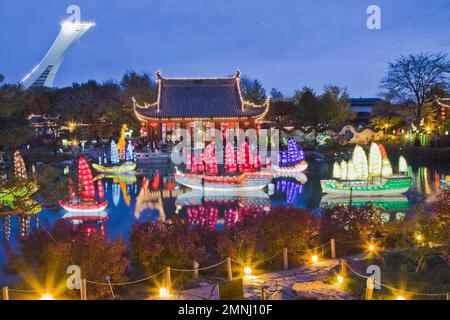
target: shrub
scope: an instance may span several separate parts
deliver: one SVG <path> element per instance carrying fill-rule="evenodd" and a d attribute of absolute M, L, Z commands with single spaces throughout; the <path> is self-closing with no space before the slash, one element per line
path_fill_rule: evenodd
<path fill-rule="evenodd" d="M 82 277 L 91 281 L 106 282 L 105 276 L 111 276 L 111 282 L 122 282 L 127 280 L 125 274 L 128 264 L 128 260 L 125 256 L 126 246 L 122 240 L 109 240 L 98 233 L 94 233 L 88 236 L 82 233 L 74 232 L 69 224 L 65 222 L 57 222 L 50 231 L 43 228 L 33 230 L 27 238 L 21 240 L 17 254 L 9 251 L 8 258 L 10 267 L 9 272 L 20 276 L 20 286 L 38 289 L 53 287 L 64 287 L 66 283 L 66 270 L 69 265 L 78 265 L 81 269 Z M 93 299 L 106 297 L 110 295 L 109 286 L 97 285 L 89 285 L 88 297 Z M 66 295 L 79 297 L 79 290 L 66 290 Z"/>

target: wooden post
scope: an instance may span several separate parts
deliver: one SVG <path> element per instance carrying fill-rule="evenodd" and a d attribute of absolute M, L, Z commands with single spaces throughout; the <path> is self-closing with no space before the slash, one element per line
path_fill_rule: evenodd
<path fill-rule="evenodd" d="M 330 243 L 331 245 L 331 258 L 334 259 L 336 258 L 335 241 L 335 239 L 331 239 Z"/>
<path fill-rule="evenodd" d="M 283 251 L 283 259 L 284 269 L 287 270 L 289 268 L 288 263 L 288 248 L 284 248 Z"/>
<path fill-rule="evenodd" d="M 366 288 L 366 292 L 365 299 L 368 300 L 372 300 L 373 293 L 375 281 L 376 280 L 372 277 L 368 277 L 370 278 L 367 278 Z"/>
<path fill-rule="evenodd" d="M 171 292 L 171 269 L 172 268 L 168 267 L 166 269 L 166 288 L 168 293 L 170 294 Z"/>
<path fill-rule="evenodd" d="M 226 260 L 227 268 L 227 276 L 229 281 L 233 280 L 232 268 L 231 259 L 229 256 Z"/>
<path fill-rule="evenodd" d="M 3 298 L 3 300 L 9 300 L 9 291 L 7 286 L 6 286 L 2 288 Z"/>
<path fill-rule="evenodd" d="M 81 300 L 87 300 L 87 292 L 86 279 L 81 279 L 80 292 Z"/>
<path fill-rule="evenodd" d="M 447 293 L 446 296 L 446 300 L 449 301 L 450 301 L 450 293 Z"/>
<path fill-rule="evenodd" d="M 262 301 L 266 300 L 266 291 L 265 287 L 262 287 L 261 290 L 261 300 L 264 300 Z"/>
<path fill-rule="evenodd" d="M 345 278 L 347 275 L 347 264 L 345 259 L 341 259 L 341 276 Z"/>
<path fill-rule="evenodd" d="M 193 261 L 194 277 L 196 279 L 200 278 L 199 277 L 199 270 L 198 272 L 199 267 L 199 263 L 197 261 Z"/>

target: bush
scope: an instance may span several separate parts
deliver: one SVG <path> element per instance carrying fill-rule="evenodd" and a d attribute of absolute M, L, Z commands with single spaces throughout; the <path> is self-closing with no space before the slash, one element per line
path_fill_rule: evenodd
<path fill-rule="evenodd" d="M 128 264 L 128 260 L 125 256 L 126 246 L 122 240 L 109 240 L 98 233 L 94 233 L 88 236 L 72 231 L 70 224 L 65 222 L 57 222 L 53 228 L 47 231 L 42 228 L 33 230 L 28 237 L 20 241 L 19 252 L 15 253 L 9 251 L 8 257 L 9 273 L 20 275 L 20 286 L 35 289 L 58 287 L 65 287 L 67 274 L 66 273 L 67 267 L 71 265 L 78 265 L 81 269 L 82 277 L 91 281 L 106 282 L 105 276 L 111 276 L 111 282 L 122 282 L 127 280 L 125 274 Z M 88 297 L 92 299 L 110 296 L 110 286 L 98 285 L 89 285 Z M 79 298 L 79 290 L 67 290 L 66 295 Z"/>

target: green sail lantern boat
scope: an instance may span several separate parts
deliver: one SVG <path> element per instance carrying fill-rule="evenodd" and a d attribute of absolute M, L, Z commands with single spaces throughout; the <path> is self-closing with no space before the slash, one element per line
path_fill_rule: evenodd
<path fill-rule="evenodd" d="M 136 164 L 133 160 L 133 148 L 130 142 L 128 145 L 126 151 L 126 161 L 121 164 L 118 151 L 117 146 L 114 140 L 111 141 L 110 152 L 111 152 L 110 157 L 111 165 L 93 164 L 94 169 L 101 173 L 112 174 L 126 174 L 133 173 L 136 168 Z"/>
<path fill-rule="evenodd" d="M 356 146 L 352 158 L 347 162 L 342 160 L 341 164 L 334 163 L 333 168 L 333 179 L 329 180 L 321 180 L 321 186 L 324 193 L 341 196 L 345 195 L 350 196 L 393 196 L 405 193 L 409 190 L 412 182 L 412 177 L 404 175 L 407 171 L 407 166 L 405 158 L 400 156 L 399 165 L 399 174 L 395 176 L 383 145 L 372 143 L 370 150 L 368 160 L 364 151 L 360 146 Z"/>

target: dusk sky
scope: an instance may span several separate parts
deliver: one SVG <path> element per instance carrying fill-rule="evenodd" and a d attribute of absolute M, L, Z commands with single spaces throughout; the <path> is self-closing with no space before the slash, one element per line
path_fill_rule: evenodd
<path fill-rule="evenodd" d="M 386 70 L 388 61 L 400 55 L 421 52 L 450 52 L 450 0 L 375 0 L 371 1 L 359 0 L 291 0 L 270 1 L 262 0 L 113 0 L 69 0 L 11 1 L 1 0 L 0 5 L 0 73 L 4 74 L 7 82 L 18 82 L 43 58 L 59 31 L 59 23 L 67 17 L 66 8 L 71 4 L 80 5 L 82 21 L 95 21 L 97 25 L 84 36 L 70 51 L 56 78 L 55 86 L 64 86 L 90 79 L 101 81 L 120 78 L 126 70 L 146 71 L 153 75 L 160 68 L 164 77 L 180 77 L 225 76 L 233 74 L 238 67 L 243 74 L 259 79 L 268 90 L 274 86 L 288 96 L 296 89 L 308 85 L 320 92 L 324 84 L 335 84 L 347 87 L 352 97 L 374 97 L 379 91 L 379 83 Z M 366 26 L 366 9 L 371 3 L 381 6 L 382 30 L 369 30 Z"/>

